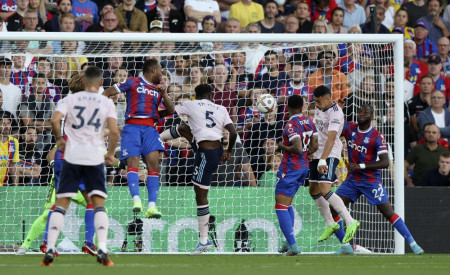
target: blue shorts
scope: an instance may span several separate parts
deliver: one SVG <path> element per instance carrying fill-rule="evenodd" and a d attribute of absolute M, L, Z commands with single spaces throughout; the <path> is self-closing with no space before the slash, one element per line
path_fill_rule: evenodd
<path fill-rule="evenodd" d="M 305 168 L 301 169 L 293 170 L 288 170 L 284 176 L 281 170 L 278 171 L 277 176 L 278 180 L 276 185 L 275 192 L 276 195 L 283 194 L 284 196 L 291 197 L 295 196 L 295 195 L 298 190 L 300 186 L 302 186 L 308 174 L 309 168 Z"/>
<path fill-rule="evenodd" d="M 362 193 L 367 198 L 370 205 L 378 205 L 386 203 L 389 199 L 384 184 L 380 181 L 372 183 L 364 182 L 358 182 L 354 180 L 345 180 L 335 193 L 341 196 L 349 199 L 354 202 L 356 202 Z"/>
<path fill-rule="evenodd" d="M 318 164 L 319 160 L 315 159 L 310 162 L 310 176 L 309 181 L 313 183 L 318 182 L 333 183 L 337 182 L 337 177 L 335 172 L 337 167 L 339 163 L 339 159 L 331 157 L 326 160 L 328 167 L 328 173 L 326 174 L 321 174 L 317 169 Z"/>
<path fill-rule="evenodd" d="M 142 125 L 126 124 L 123 129 L 121 133 L 122 140 L 121 141 L 121 149 L 120 160 L 123 160 L 129 157 L 140 157 L 140 156 L 144 157 L 154 151 L 165 151 L 164 143 L 161 140 L 159 134 L 155 128 L 148 126 Z"/>
<path fill-rule="evenodd" d="M 97 195 L 105 198 L 107 197 L 106 184 L 105 165 L 101 164 L 93 166 L 86 166 L 82 165 L 72 164 L 64 160 L 61 172 L 58 186 L 56 189 L 56 198 L 67 197 L 72 197 L 77 196 L 80 181 L 83 180 L 85 184 L 86 190 L 89 196 Z"/>
<path fill-rule="evenodd" d="M 64 160 L 62 157 L 62 155 L 64 152 L 60 150 L 56 150 L 54 158 L 54 184 L 56 189 L 58 189 L 58 185 L 60 180 L 60 175 Z M 78 190 L 81 191 L 85 191 L 86 189 L 82 179 L 78 186 Z"/>
<path fill-rule="evenodd" d="M 221 160 L 223 152 L 223 147 L 221 146 L 217 149 L 206 149 L 198 148 L 197 152 L 195 155 L 194 166 L 194 170 L 193 174 L 192 179 L 193 184 L 205 189 L 209 189 L 212 179 L 213 174 L 216 170 Z"/>

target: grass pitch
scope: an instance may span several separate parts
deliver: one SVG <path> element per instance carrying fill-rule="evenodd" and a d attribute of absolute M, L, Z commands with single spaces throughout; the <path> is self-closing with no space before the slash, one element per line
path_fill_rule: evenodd
<path fill-rule="evenodd" d="M 104 267 L 96 263 L 95 258 L 85 255 L 62 255 L 56 259 L 52 267 L 43 267 L 39 265 L 43 255 L 28 255 L 24 256 L 6 255 L 0 255 L 0 275 L 22 274 L 35 275 L 41 274 L 80 275 L 98 275 L 102 274 L 113 275 L 118 274 L 122 275 L 149 274 L 153 275 L 162 274 L 179 274 L 183 275 L 196 274 L 209 274 L 213 275 L 226 274 L 234 275 L 241 274 L 261 275 L 266 274 L 275 275 L 288 274 L 335 275 L 339 274 L 354 275 L 366 274 L 383 275 L 401 275 L 424 274 L 428 275 L 441 274 L 450 274 L 450 254 L 427 254 L 419 256 L 409 254 L 402 256 L 379 256 L 375 255 L 363 256 L 302 255 L 295 257 L 283 257 L 279 255 L 244 255 L 204 255 L 200 256 L 178 255 L 112 255 L 111 259 L 115 262 L 115 267 Z"/>

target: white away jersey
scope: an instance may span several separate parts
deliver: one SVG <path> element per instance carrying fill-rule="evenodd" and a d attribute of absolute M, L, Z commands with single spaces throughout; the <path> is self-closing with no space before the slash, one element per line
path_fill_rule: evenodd
<path fill-rule="evenodd" d="M 65 126 L 64 130 L 67 137 L 65 152 L 65 160 L 71 164 L 86 165 L 98 165 L 104 162 L 104 156 L 106 148 L 104 137 L 104 130 L 106 126 L 106 122 L 108 118 L 113 118 L 117 120 L 116 110 L 113 101 L 104 96 L 96 93 L 86 92 L 79 92 L 74 94 L 69 95 L 58 102 L 55 111 L 61 112 L 65 117 Z"/>
<path fill-rule="evenodd" d="M 191 131 L 197 143 L 204 140 L 211 140 L 209 141 L 221 140 L 223 136 L 223 130 L 224 126 L 232 123 L 229 115 L 227 109 L 223 106 L 215 104 L 209 100 L 205 99 L 200 100 L 187 101 L 175 106 L 175 110 L 178 115 L 187 115 Z"/>
<path fill-rule="evenodd" d="M 314 154 L 314 159 L 320 159 L 323 152 L 326 141 L 328 137 L 328 131 L 337 131 L 335 142 L 333 148 L 328 157 L 340 158 L 343 145 L 339 138 L 343 129 L 344 123 L 344 115 L 342 110 L 335 102 L 333 105 L 326 109 L 322 111 L 316 108 L 315 113 L 314 122 L 316 126 L 318 133 L 318 150 Z"/>

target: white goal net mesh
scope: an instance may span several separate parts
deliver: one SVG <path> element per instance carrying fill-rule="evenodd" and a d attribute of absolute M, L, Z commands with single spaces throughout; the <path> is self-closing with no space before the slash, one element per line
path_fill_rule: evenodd
<path fill-rule="evenodd" d="M 24 169 L 12 169 L 17 160 L 11 148 L 15 143 L 4 137 L 9 135 L 2 129 L 1 178 L 0 199 L 3 205 L 0 217 L 0 250 L 13 253 L 22 242 L 28 241 L 30 251 L 38 251 L 43 235 L 46 208 L 51 207 L 51 202 L 46 204 L 53 171 L 45 157 L 55 144 L 47 123 L 55 104 L 69 93 L 68 82 L 72 75 L 81 74 L 87 66 L 97 66 L 103 70 L 105 89 L 130 77 L 140 77 L 144 60 L 151 58 L 158 59 L 163 67 L 163 84 L 168 86 L 169 95 L 175 103 L 193 99 L 195 86 L 207 82 L 213 86 L 215 102 L 227 108 L 239 133 L 239 139 L 231 160 L 220 165 L 214 177 L 209 196 L 211 214 L 210 235 L 216 245 L 213 251 L 226 252 L 276 252 L 284 240 L 274 210 L 274 191 L 281 154 L 276 150 L 287 117 L 287 97 L 297 93 L 305 98 L 304 113 L 312 118 L 315 112 L 312 93 L 315 87 L 323 84 L 331 88 L 333 99 L 342 107 L 348 121 L 355 121 L 357 107 L 363 104 L 372 104 L 377 112 L 373 123 L 384 135 L 392 150 L 394 141 L 394 128 L 393 43 L 320 43 L 155 42 L 1 41 L 0 58 L 0 78 L 9 78 L 12 84 L 0 85 L 3 101 L 2 109 L 11 113 L 12 126 L 10 135 L 18 140 L 18 165 Z M 160 157 L 160 189 L 157 205 L 163 216 L 158 220 L 146 219 L 142 216 L 134 217 L 132 210 L 133 202 L 127 187 L 126 170 L 109 167 L 107 171 L 108 193 L 107 206 L 110 222 L 109 247 L 112 251 L 175 252 L 192 252 L 198 240 L 195 196 L 191 182 L 194 154 L 190 145 L 183 137 L 166 143 L 166 150 Z M 308 191 L 307 182 L 299 190 L 293 202 L 296 214 L 295 227 L 296 239 L 303 252 L 333 252 L 339 248 L 339 242 L 334 236 L 322 243 L 316 242 L 325 227 L 325 223 Z M 374 252 L 394 253 L 394 230 L 374 206 L 369 206 L 365 197 L 350 207 L 352 215 L 362 223 L 353 243 Z M 61 251 L 79 251 L 84 241 L 84 205 L 71 203 L 58 245 Z M 271 93 L 279 103 L 273 113 L 260 113 L 255 106 L 256 98 L 263 93 Z M 392 168 L 383 171 L 383 180 L 393 204 L 395 198 Z M 161 131 L 184 120 L 176 115 L 161 119 L 157 129 Z M 114 100 L 117 107 L 120 125 L 124 125 L 125 97 L 118 96 Z M 145 166 L 141 163 L 140 170 L 141 198 L 147 200 Z M 340 184 L 346 177 L 346 153 L 344 152 L 337 172 Z M 27 241 L 26 236 L 35 220 L 43 214 L 38 222 L 42 228 Z M 43 96 L 38 105 L 34 102 L 41 92 Z"/>

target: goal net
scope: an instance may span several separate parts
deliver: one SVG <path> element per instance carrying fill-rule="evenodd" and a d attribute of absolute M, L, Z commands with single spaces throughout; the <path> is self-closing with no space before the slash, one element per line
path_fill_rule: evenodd
<path fill-rule="evenodd" d="M 8 33 L 0 37 L 2 64 L 11 64 L 11 72 L 0 64 L 0 78 L 10 78 L 11 84 L 1 86 L 4 110 L 12 114 L 11 135 L 19 140 L 19 170 L 9 158 L 10 150 L 2 153 L 2 184 L 0 196 L 3 206 L 0 215 L 0 250 L 13 253 L 24 240 L 34 221 L 44 213 L 53 170 L 46 158 L 55 142 L 46 123 L 56 103 L 69 93 L 68 82 L 71 76 L 82 73 L 87 66 L 97 66 L 103 70 L 103 90 L 130 77 L 141 77 L 144 60 L 151 58 L 159 60 L 163 70 L 162 83 L 167 86 L 169 95 L 176 104 L 195 98 L 194 88 L 199 84 L 208 83 L 214 88 L 213 101 L 227 108 L 239 133 L 239 139 L 230 161 L 220 165 L 214 176 L 209 195 L 211 213 L 210 236 L 215 245 L 213 252 L 248 252 L 275 253 L 284 241 L 274 210 L 274 192 L 281 155 L 276 144 L 281 140 L 284 123 L 288 120 L 287 97 L 297 93 L 305 98 L 304 113 L 312 118 L 315 112 L 312 91 L 321 84 L 330 87 L 333 99 L 343 108 L 347 121 L 355 121 L 357 108 L 363 104 L 371 104 L 376 112 L 373 124 L 383 133 L 390 148 L 391 168 L 383 170 L 383 180 L 396 212 L 403 216 L 403 145 L 402 40 L 400 35 L 264 35 L 150 34 L 90 34 L 48 33 L 44 34 L 22 33 Z M 147 219 L 132 212 L 133 202 L 127 187 L 126 169 L 107 167 L 108 196 L 107 206 L 110 223 L 108 247 L 114 252 L 183 253 L 194 251 L 198 238 L 195 196 L 191 182 L 194 153 L 187 139 L 181 138 L 164 143 L 166 150 L 160 158 L 160 187 L 157 205 L 163 216 L 160 220 Z M 352 245 L 368 253 L 404 253 L 404 241 L 378 211 L 362 197 L 351 208 L 351 215 L 362 222 Z M 294 198 L 295 218 L 294 232 L 299 246 L 304 253 L 332 253 L 340 247 L 335 236 L 322 243 L 316 241 L 325 228 L 325 223 L 308 191 L 307 181 Z M 84 205 L 71 203 L 57 247 L 61 251 L 79 252 L 84 240 Z M 273 95 L 278 107 L 271 113 L 260 113 L 255 105 L 258 96 L 266 93 Z M 162 131 L 186 119 L 175 115 L 161 119 L 157 130 Z M 140 163 L 140 192 L 143 203 L 147 200 L 145 164 Z M 125 98 L 118 96 L 113 99 L 117 107 L 120 125 L 124 126 Z M 346 176 L 346 150 L 337 171 L 340 185 Z M 30 251 L 38 251 L 43 233 L 31 242 Z M 37 224 L 45 226 L 45 214 Z M 14 97 L 15 91 L 20 91 L 20 99 Z M 40 97 L 43 104 L 32 103 Z M 223 146 L 227 146 L 226 132 Z"/>

